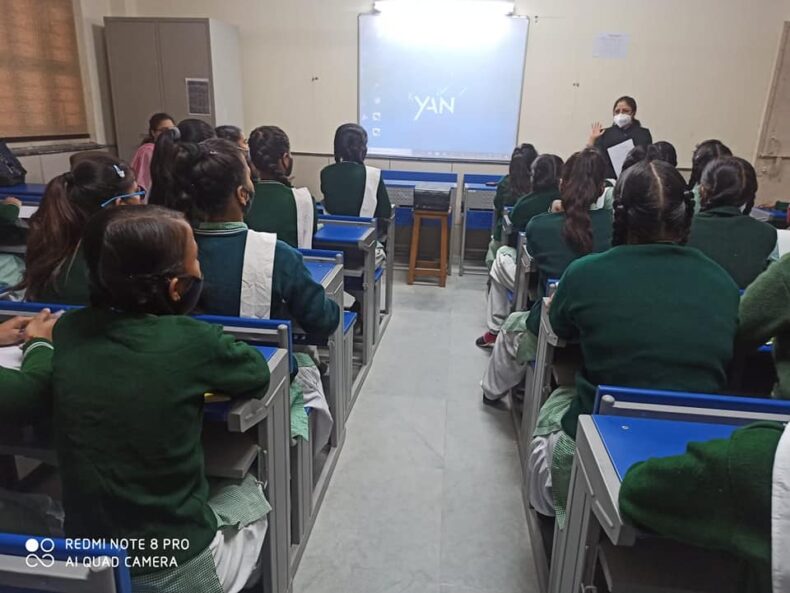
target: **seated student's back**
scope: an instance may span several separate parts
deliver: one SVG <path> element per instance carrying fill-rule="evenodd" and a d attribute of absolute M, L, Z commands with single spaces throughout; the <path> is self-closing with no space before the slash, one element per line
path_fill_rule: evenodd
<path fill-rule="evenodd" d="M 524 231 L 529 223 L 535 216 L 549 212 L 553 201 L 560 198 L 559 185 L 563 162 L 560 157 L 550 154 L 545 154 L 537 157 L 532 163 L 528 170 L 519 173 L 529 175 L 531 191 L 517 200 L 510 214 L 513 231 L 511 238 L 510 245 L 514 247 L 517 234 Z"/>
<path fill-rule="evenodd" d="M 204 393 L 219 393 L 232 397 L 263 397 L 269 381 L 268 364 L 257 350 L 222 333 L 222 328 L 186 317 L 200 295 L 202 277 L 191 229 L 179 213 L 151 205 L 103 212 L 89 223 L 85 238 L 85 255 L 91 279 L 92 306 L 65 314 L 55 328 L 56 349 L 53 364 L 55 441 L 63 487 L 67 537 L 116 538 L 139 538 L 148 542 L 144 550 L 130 551 L 136 559 L 163 555 L 175 557 L 180 569 L 194 558 L 191 570 L 215 569 L 211 554 L 217 542 L 218 519 L 210 504 L 201 440 Z M 263 519 L 269 507 L 258 488 L 240 489 L 235 492 Z M 165 552 L 152 547 L 166 538 L 188 539 L 190 545 Z M 132 568 L 132 576 L 161 574 L 161 567 L 144 564 Z"/>
<path fill-rule="evenodd" d="M 338 327 L 339 309 L 336 303 L 328 299 L 322 286 L 313 281 L 298 251 L 271 235 L 267 238 L 260 233 L 249 230 L 243 219 L 253 202 L 255 192 L 246 160 L 236 145 L 221 139 L 209 139 L 198 146 L 182 144 L 176 163 L 176 177 L 182 184 L 174 190 L 180 192 L 180 201 L 191 203 L 200 220 L 194 231 L 205 280 L 198 307 L 201 311 L 212 314 L 251 317 L 284 318 L 293 317 L 305 331 L 328 336 Z M 266 279 L 260 287 L 255 284 L 262 277 Z"/>
<path fill-rule="evenodd" d="M 64 304 L 86 304 L 89 299 L 87 275 L 81 244 L 83 230 L 90 217 L 104 208 L 139 204 L 144 194 L 139 188 L 133 173 L 126 164 L 109 155 L 98 155 L 84 158 L 70 171 L 56 177 L 47 185 L 39 207 L 30 220 L 26 258 L 26 268 L 22 284 L 28 300 Z"/>
<path fill-rule="evenodd" d="M 741 288 L 745 288 L 764 270 L 777 245 L 777 232 L 774 227 L 749 216 L 755 200 L 758 184 L 755 170 L 751 164 L 741 158 L 725 157 L 711 162 L 703 172 L 700 184 L 701 212 L 694 219 L 688 244 L 699 249 L 725 269 Z"/>
<path fill-rule="evenodd" d="M 290 179 L 293 169 L 293 159 L 291 155 L 289 138 L 283 130 L 275 126 L 261 126 L 252 131 L 249 138 L 250 157 L 260 178 L 255 187 L 255 198 L 249 211 L 245 216 L 245 222 L 254 231 L 277 234 L 279 239 L 296 248 L 309 248 L 312 244 L 312 237 L 317 227 L 317 217 L 312 197 L 306 188 L 293 188 Z"/>
<path fill-rule="evenodd" d="M 523 197 L 531 193 L 532 189 L 530 173 L 532 164 L 538 156 L 538 150 L 531 144 L 525 143 L 516 147 L 512 153 L 508 175 L 504 176 L 497 185 L 494 199 L 495 225 L 493 240 L 497 242 L 501 241 L 502 224 L 505 207 L 514 205 Z"/>
<path fill-rule="evenodd" d="M 334 153 L 335 163 L 324 168 L 321 172 L 321 190 L 324 195 L 324 206 L 329 214 L 337 215 L 387 218 L 391 216 L 392 209 L 387 190 L 382 178 L 380 170 L 366 166 L 364 162 L 367 155 L 367 132 L 358 124 L 344 124 L 337 129 L 334 141 Z"/>
<path fill-rule="evenodd" d="M 577 396 L 562 421 L 564 432 L 575 437 L 577 415 L 591 412 L 596 385 L 604 384 L 683 390 L 713 393 L 726 386 L 726 368 L 732 357 L 739 299 L 737 286 L 722 268 L 694 249 L 685 246 L 693 211 L 693 202 L 685 194 L 683 179 L 675 169 L 660 161 L 638 163 L 621 176 L 616 187 L 612 247 L 604 253 L 591 255 L 570 265 L 563 276 L 551 306 L 550 315 L 552 326 L 559 337 L 580 340 L 585 365 L 577 380 Z"/>

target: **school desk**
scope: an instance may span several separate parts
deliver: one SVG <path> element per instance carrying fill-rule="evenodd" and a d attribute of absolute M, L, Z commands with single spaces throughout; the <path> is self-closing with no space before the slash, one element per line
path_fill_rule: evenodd
<path fill-rule="evenodd" d="M 605 535 L 614 550 L 619 546 L 632 546 L 637 542 L 638 530 L 624 521 L 619 508 L 619 493 L 622 480 L 631 466 L 647 459 L 684 454 L 689 443 L 728 438 L 740 426 L 759 420 L 790 421 L 790 402 L 774 400 L 715 395 L 672 392 L 602 386 L 598 391 L 597 412 L 591 416 L 581 416 L 577 436 L 577 452 L 571 476 L 566 524 L 563 529 L 556 529 L 549 584 L 550 593 L 579 591 L 591 585 L 599 547 Z M 625 578 L 662 579 L 662 575 L 629 575 L 626 568 Z M 630 552 L 620 548 L 619 553 Z"/>
<path fill-rule="evenodd" d="M 322 223 L 314 238 L 313 243 L 316 248 L 333 251 L 342 251 L 344 255 L 344 275 L 346 291 L 360 290 L 363 295 L 361 306 L 361 322 L 363 326 L 363 334 L 360 355 L 361 365 L 354 380 L 353 399 L 355 399 L 369 370 L 374 350 L 376 326 L 379 320 L 378 306 L 375 302 L 375 284 L 376 268 L 375 263 L 376 231 L 374 219 L 364 219 L 370 222 L 361 223 L 335 221 Z"/>
<path fill-rule="evenodd" d="M 488 231 L 493 232 L 496 224 L 496 216 L 494 204 L 494 198 L 496 194 L 496 183 L 502 179 L 502 175 L 474 174 L 464 174 L 464 179 L 461 200 L 461 240 L 459 264 L 459 275 L 463 275 L 467 268 L 466 263 L 466 239 L 468 230 Z M 487 269 L 478 265 L 473 268 L 478 273 L 487 273 Z M 506 244 L 503 233 L 503 244 Z"/>

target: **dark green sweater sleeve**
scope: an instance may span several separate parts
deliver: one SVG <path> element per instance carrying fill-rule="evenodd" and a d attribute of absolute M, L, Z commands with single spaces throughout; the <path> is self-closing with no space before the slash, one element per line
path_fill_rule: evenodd
<path fill-rule="evenodd" d="M 764 576 L 770 569 L 771 545 L 771 498 L 773 463 L 776 449 L 783 430 L 780 424 L 764 422 L 750 425 L 735 431 L 730 439 L 688 444 L 686 454 L 672 457 L 653 459 L 634 465 L 628 472 L 622 482 L 619 499 L 620 508 L 625 518 L 638 527 L 693 545 L 730 552 L 749 562 L 753 569 Z"/>
<path fill-rule="evenodd" d="M 10 204 L 0 204 L 0 223 L 6 224 L 10 224 L 16 222 L 19 216 L 20 210 L 16 205 Z"/>
<path fill-rule="evenodd" d="M 742 297 L 739 310 L 739 324 L 736 342 L 741 350 L 751 350 L 771 339 L 790 326 L 790 271 L 790 255 L 786 255 L 772 265 L 752 282 Z"/>
<path fill-rule="evenodd" d="M 566 271 L 562 277 L 556 292 L 552 299 L 549 311 L 549 317 L 552 328 L 555 334 L 559 337 L 563 339 L 569 340 L 578 338 L 578 330 L 574 322 L 571 308 L 574 291 L 569 285 L 574 282 L 573 276 L 574 262 Z"/>
<path fill-rule="evenodd" d="M 268 389 L 270 374 L 268 363 L 258 350 L 243 342 L 237 341 L 233 336 L 223 333 L 221 326 L 210 326 L 207 330 L 208 334 L 207 339 L 213 342 L 213 354 L 201 368 L 205 381 L 210 384 L 215 392 L 231 397 L 263 397 Z"/>
<path fill-rule="evenodd" d="M 305 332 L 326 337 L 333 333 L 340 322 L 340 310 L 337 304 L 326 296 L 323 286 L 313 280 L 303 261 L 303 257 L 298 251 L 283 243 L 278 241 L 275 253 L 273 292 L 280 295 L 292 317 L 296 320 Z"/>
<path fill-rule="evenodd" d="M 377 191 L 377 204 L 374 217 L 386 219 L 390 218 L 392 214 L 392 208 L 389 196 L 383 179 L 380 179 Z"/>
<path fill-rule="evenodd" d="M 53 350 L 49 340 L 37 339 L 29 342 L 25 345 L 22 365 L 20 370 L 0 368 L 0 418 L 9 419 L 15 422 L 27 422 L 46 414 L 50 404 L 49 400 L 51 383 Z"/>

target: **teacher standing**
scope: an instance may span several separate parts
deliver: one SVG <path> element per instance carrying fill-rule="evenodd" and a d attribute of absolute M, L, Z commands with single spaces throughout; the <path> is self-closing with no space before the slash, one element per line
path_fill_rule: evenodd
<path fill-rule="evenodd" d="M 615 180 L 616 176 L 608 151 L 610 148 L 632 139 L 634 146 L 647 146 L 652 144 L 652 137 L 649 129 L 642 127 L 641 122 L 636 119 L 637 105 L 636 100 L 629 96 L 623 96 L 616 100 L 613 109 L 613 125 L 605 129 L 599 121 L 593 124 L 591 134 L 588 141 L 588 146 L 598 148 L 603 154 L 606 164 L 606 178 Z"/>

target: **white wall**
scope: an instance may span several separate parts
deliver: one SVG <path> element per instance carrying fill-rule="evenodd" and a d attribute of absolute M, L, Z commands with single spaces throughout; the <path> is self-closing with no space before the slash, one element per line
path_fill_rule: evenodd
<path fill-rule="evenodd" d="M 659 2 L 608 0 L 518 0 L 517 11 L 532 18 L 528 47 L 520 139 L 534 142 L 540 150 L 567 154 L 584 142 L 591 121 L 609 119 L 612 100 L 622 94 L 633 94 L 639 102 L 641 117 L 657 138 L 672 140 L 679 148 L 682 163 L 688 163 L 694 143 L 711 136 L 724 138 L 739 153 L 753 158 L 784 18 L 790 18 L 790 0 L 663 0 Z M 372 2 L 361 0 L 162 0 L 127 0 L 138 16 L 212 16 L 239 26 L 241 33 L 246 126 L 268 123 L 279 124 L 288 132 L 296 151 L 330 152 L 335 125 L 356 118 L 357 14 L 369 10 Z M 599 32 L 622 32 L 631 34 L 631 46 L 627 60 L 601 60 L 592 58 L 593 39 Z"/>

